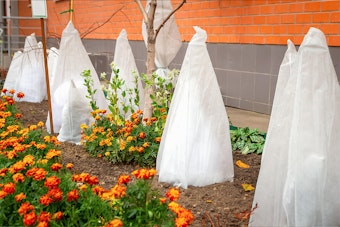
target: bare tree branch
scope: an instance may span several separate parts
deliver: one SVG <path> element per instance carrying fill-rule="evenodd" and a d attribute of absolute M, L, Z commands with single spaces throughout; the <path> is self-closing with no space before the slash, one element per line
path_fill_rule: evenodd
<path fill-rule="evenodd" d="M 142 5 L 140 0 L 135 0 L 135 1 L 137 4 L 143 16 L 145 24 L 146 23 L 148 23 L 148 19 L 147 14 L 143 6 Z"/>
<path fill-rule="evenodd" d="M 161 29 L 170 18 L 170 17 L 184 5 L 185 2 L 186 4 L 186 0 L 182 0 L 182 2 L 169 14 L 159 26 L 155 31 L 155 38 L 156 38 L 158 34 Z"/>
<path fill-rule="evenodd" d="M 122 6 L 117 10 L 105 21 L 101 24 L 91 29 L 92 28 L 90 28 L 81 35 L 81 38 L 87 37 L 86 36 L 99 28 L 103 26 L 107 23 L 119 12 L 126 6 L 124 5 Z"/>

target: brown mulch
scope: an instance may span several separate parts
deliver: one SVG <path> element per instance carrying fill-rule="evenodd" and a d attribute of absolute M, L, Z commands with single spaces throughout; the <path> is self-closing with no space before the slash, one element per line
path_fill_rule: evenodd
<path fill-rule="evenodd" d="M 213 226 L 217 227 L 224 226 L 247 226 L 250 208 L 253 201 L 254 191 L 245 192 L 242 187 L 243 183 L 252 184 L 255 188 L 260 166 L 261 156 L 256 154 L 243 155 L 234 151 L 233 156 L 234 163 L 239 160 L 250 165 L 250 169 L 242 169 L 234 165 L 235 174 L 234 181 L 210 185 L 203 187 L 195 187 L 189 186 L 188 189 L 181 189 L 181 194 L 179 202 L 183 207 L 191 210 L 195 218 L 194 223 L 190 226 Z M 99 178 L 102 187 L 109 188 L 115 185 L 118 177 L 122 174 L 130 174 L 136 167 L 129 165 L 116 165 L 110 163 L 104 158 L 96 158 L 89 155 L 82 146 L 76 145 L 69 143 L 63 143 L 59 146 L 62 151 L 62 163 L 74 163 L 74 171 L 78 173 L 82 172 L 86 172 Z M 47 100 L 40 103 L 17 102 L 16 105 L 23 116 L 23 122 L 26 124 L 35 124 L 41 121 L 45 122 L 47 117 L 48 107 Z M 171 185 L 164 183 L 159 183 L 155 178 L 155 185 L 163 194 Z"/>

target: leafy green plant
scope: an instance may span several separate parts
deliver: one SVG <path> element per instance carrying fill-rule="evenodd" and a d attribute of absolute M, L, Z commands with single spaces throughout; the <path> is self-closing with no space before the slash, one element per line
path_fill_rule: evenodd
<path fill-rule="evenodd" d="M 261 132 L 257 129 L 251 129 L 248 127 L 244 127 L 246 128 L 241 128 L 231 129 L 230 132 L 231 141 L 232 145 L 232 149 L 233 151 L 238 150 L 243 154 L 255 153 L 260 154 L 262 153 L 265 141 L 265 133 Z"/>
<path fill-rule="evenodd" d="M 130 182 L 130 177 L 122 176 L 118 179 L 118 184 L 108 190 L 99 186 L 98 178 L 87 173 L 71 174 L 72 164 L 64 165 L 60 163 L 61 151 L 57 149 L 59 142 L 55 136 L 45 135 L 42 122 L 25 128 L 20 124 L 19 120 L 22 116 L 17 110 L 14 104 L 14 100 L 11 95 L 0 97 L 0 208 L 0 226 L 108 226 L 187 226 L 193 222 L 193 216 L 190 211 L 185 209 L 175 202 L 179 196 L 179 189 L 170 189 L 165 198 L 160 196 L 158 191 L 152 188 L 152 178 L 157 172 L 153 169 L 149 170 L 145 169 L 136 170 L 132 174 L 136 179 Z M 143 132 L 140 137 L 146 138 Z M 97 108 L 96 113 L 101 112 Z M 15 91 L 10 91 L 12 95 Z"/>

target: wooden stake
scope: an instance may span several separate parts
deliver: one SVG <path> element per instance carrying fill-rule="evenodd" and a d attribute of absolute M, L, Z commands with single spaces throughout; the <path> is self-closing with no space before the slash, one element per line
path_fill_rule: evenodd
<path fill-rule="evenodd" d="M 73 10 L 74 0 L 70 0 L 70 20 L 72 23 L 73 19 Z"/>
<path fill-rule="evenodd" d="M 50 87 L 48 69 L 47 57 L 46 44 L 45 30 L 44 19 L 42 18 L 40 18 L 41 23 L 42 41 L 43 46 L 44 62 L 45 74 L 46 80 L 46 84 L 48 100 L 49 116 L 50 124 L 51 134 L 54 134 L 53 122 L 52 111 L 51 98 L 50 91 Z"/>

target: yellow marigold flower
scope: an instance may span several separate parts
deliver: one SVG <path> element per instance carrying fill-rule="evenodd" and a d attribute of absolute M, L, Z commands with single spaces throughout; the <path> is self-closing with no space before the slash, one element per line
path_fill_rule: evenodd
<path fill-rule="evenodd" d="M 126 141 L 122 140 L 119 145 L 120 145 L 120 150 L 124 150 L 126 146 Z"/>
<path fill-rule="evenodd" d="M 36 162 L 39 163 L 46 165 L 48 163 L 48 159 L 41 159 Z"/>
<path fill-rule="evenodd" d="M 85 124 L 81 124 L 80 127 L 82 130 L 87 129 L 89 127 Z"/>
<path fill-rule="evenodd" d="M 39 121 L 37 125 L 39 127 L 43 127 L 44 126 L 44 122 L 40 121 Z"/>
<path fill-rule="evenodd" d="M 133 146 L 132 146 L 129 148 L 129 152 L 133 152 L 137 149 Z"/>
<path fill-rule="evenodd" d="M 9 132 L 7 131 L 3 131 L 0 135 L 3 139 L 4 138 L 8 136 Z"/>
<path fill-rule="evenodd" d="M 107 146 L 112 146 L 112 143 L 110 138 L 106 139 L 105 138 L 105 142 Z"/>
<path fill-rule="evenodd" d="M 30 131 L 33 131 L 37 129 L 37 125 L 30 125 L 29 128 Z"/>
<path fill-rule="evenodd" d="M 7 127 L 7 131 L 11 133 L 16 131 L 20 128 L 19 127 L 18 125 L 11 125 Z"/>
<path fill-rule="evenodd" d="M 128 142 L 130 142 L 136 139 L 136 138 L 132 136 L 128 136 L 126 140 Z"/>
<path fill-rule="evenodd" d="M 71 163 L 67 163 L 66 166 L 67 169 L 72 169 L 73 168 L 73 164 Z"/>
<path fill-rule="evenodd" d="M 85 184 L 80 185 L 78 188 L 80 189 L 78 190 L 86 191 L 87 187 L 87 185 Z"/>
<path fill-rule="evenodd" d="M 11 173 L 15 173 L 19 172 L 24 169 L 25 169 L 26 163 L 23 162 L 23 161 L 19 161 L 15 163 L 11 166 L 10 171 Z"/>
<path fill-rule="evenodd" d="M 23 159 L 23 161 L 25 164 L 26 165 L 32 165 L 34 162 L 34 156 L 30 155 L 26 155 Z"/>
<path fill-rule="evenodd" d="M 159 200 L 161 203 L 165 203 L 166 202 L 166 198 L 162 197 L 164 198 L 159 198 Z"/>
<path fill-rule="evenodd" d="M 51 142 L 51 137 L 50 136 L 46 136 L 42 139 L 44 139 L 44 142 L 49 143 Z"/>
<path fill-rule="evenodd" d="M 150 147 L 150 144 L 147 142 L 146 142 L 141 146 L 145 148 Z"/>
<path fill-rule="evenodd" d="M 109 156 L 110 154 L 110 152 L 105 152 L 105 156 Z"/>
<path fill-rule="evenodd" d="M 99 119 L 100 121 L 100 116 L 98 114 L 94 119 L 98 121 Z"/>

